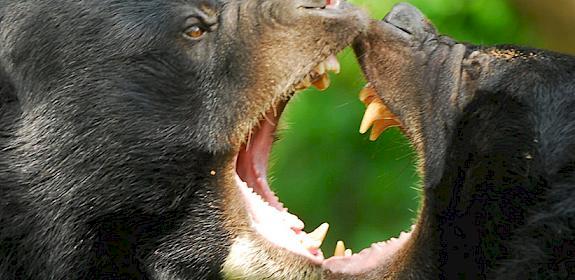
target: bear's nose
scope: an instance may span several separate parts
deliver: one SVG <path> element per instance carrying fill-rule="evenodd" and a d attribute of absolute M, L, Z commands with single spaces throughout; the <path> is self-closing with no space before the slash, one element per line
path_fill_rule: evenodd
<path fill-rule="evenodd" d="M 411 5 L 406 3 L 401 3 L 396 5 L 395 5 L 393 9 L 385 16 L 384 21 L 391 24 L 407 33 L 414 35 L 420 35 L 426 33 L 428 33 L 434 29 L 430 22 L 426 18 L 418 9 Z"/>

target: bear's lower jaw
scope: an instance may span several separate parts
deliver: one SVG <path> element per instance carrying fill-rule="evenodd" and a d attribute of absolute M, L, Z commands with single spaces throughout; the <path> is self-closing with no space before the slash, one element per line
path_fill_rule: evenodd
<path fill-rule="evenodd" d="M 374 243 L 368 248 L 364 249 L 358 253 L 349 255 L 339 256 L 334 256 L 325 260 L 321 265 L 324 269 L 333 273 L 351 275 L 361 274 L 377 268 L 390 261 L 403 246 L 408 242 L 415 227 L 414 224 L 409 232 L 401 232 L 397 238 L 392 238 L 386 241 Z"/>
<path fill-rule="evenodd" d="M 288 211 L 271 190 L 265 190 L 266 196 L 272 200 L 268 201 L 252 188 L 237 175 L 235 181 L 243 196 L 249 218 L 249 223 L 254 231 L 279 250 L 286 250 L 295 254 L 294 258 L 303 257 L 308 260 L 311 265 L 317 266 L 334 273 L 351 275 L 360 274 L 372 270 L 389 261 L 394 255 L 409 239 L 415 226 L 412 226 L 412 231 L 400 233 L 399 237 L 373 244 L 369 247 L 355 254 L 338 243 L 333 256 L 325 259 L 320 247 L 327 233 L 329 225 L 325 223 L 321 225 L 314 231 L 307 233 L 303 230 L 305 224 L 299 218 Z"/>

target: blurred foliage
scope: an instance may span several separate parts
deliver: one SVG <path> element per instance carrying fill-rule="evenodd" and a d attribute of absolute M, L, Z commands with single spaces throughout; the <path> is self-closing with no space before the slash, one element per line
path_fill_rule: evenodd
<path fill-rule="evenodd" d="M 373 242 L 384 240 L 397 235 L 400 231 L 409 229 L 418 211 L 420 191 L 418 185 L 419 179 L 415 165 L 416 157 L 408 142 L 397 129 L 392 129 L 383 134 L 377 142 L 370 142 L 367 135 L 359 135 L 358 130 L 364 107 L 357 99 L 357 95 L 365 83 L 353 54 L 349 49 L 339 55 L 342 66 L 342 73 L 336 77 L 332 76 L 332 85 L 325 93 L 310 89 L 295 96 L 283 115 L 279 137 L 273 149 L 270 164 L 272 187 L 287 206 L 306 223 L 306 230 L 310 231 L 323 222 L 330 222 L 331 228 L 323 248 L 325 256 L 331 256 L 337 240 L 343 240 L 355 252 L 369 246 Z M 517 14 L 509 2 L 501 0 L 408 0 L 420 9 L 431 19 L 441 32 L 459 40 L 478 44 L 517 43 L 538 46 L 531 29 Z M 397 1 L 373 0 L 348 0 L 354 4 L 364 7 L 374 18 L 381 19 Z"/>

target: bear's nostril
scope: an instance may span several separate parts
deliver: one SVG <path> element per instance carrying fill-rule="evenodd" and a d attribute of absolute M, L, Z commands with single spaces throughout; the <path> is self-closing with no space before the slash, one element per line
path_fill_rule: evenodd
<path fill-rule="evenodd" d="M 334 1 L 336 0 L 298 0 L 298 7 L 302 8 L 311 9 L 322 9 L 326 7 L 329 3 Z"/>

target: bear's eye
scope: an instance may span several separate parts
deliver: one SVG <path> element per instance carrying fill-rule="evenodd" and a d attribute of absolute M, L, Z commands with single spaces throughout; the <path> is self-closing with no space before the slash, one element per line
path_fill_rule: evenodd
<path fill-rule="evenodd" d="M 196 25 L 194 25 L 190 27 L 185 31 L 185 35 L 189 38 L 195 40 L 202 38 L 207 31 L 208 30 L 206 30 L 200 26 Z"/>

